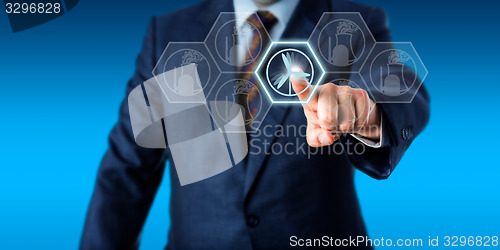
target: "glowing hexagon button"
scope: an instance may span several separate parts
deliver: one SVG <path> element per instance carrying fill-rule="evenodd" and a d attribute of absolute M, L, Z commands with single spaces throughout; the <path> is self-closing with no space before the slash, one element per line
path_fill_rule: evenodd
<path fill-rule="evenodd" d="M 269 98 L 272 103 L 285 103 L 289 104 L 296 103 L 307 103 L 315 92 L 325 74 L 325 71 L 318 58 L 307 41 L 299 41 L 297 42 L 272 42 L 263 55 L 261 60 L 256 67 L 255 74 L 263 90 Z M 291 79 L 292 76 L 305 79 L 309 85 L 302 91 L 312 90 L 307 98 L 301 101 L 296 97 L 301 93 L 295 93 L 292 88 Z M 293 68 L 299 67 L 304 72 L 299 72 Z"/>
<path fill-rule="evenodd" d="M 318 55 L 326 67 L 328 72 L 356 72 L 366 59 L 370 51 L 376 42 L 369 28 L 360 13 L 356 12 L 324 12 L 308 40 L 317 51 Z"/>

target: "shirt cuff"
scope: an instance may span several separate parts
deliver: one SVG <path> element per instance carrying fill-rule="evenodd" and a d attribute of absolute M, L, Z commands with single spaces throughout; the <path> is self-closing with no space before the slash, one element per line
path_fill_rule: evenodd
<path fill-rule="evenodd" d="M 370 139 L 357 136 L 353 134 L 350 135 L 352 136 L 361 142 L 365 145 L 374 148 L 378 148 L 382 147 L 384 138 L 383 135 L 383 116 L 381 116 L 380 129 L 380 136 L 378 141 L 375 141 Z"/>

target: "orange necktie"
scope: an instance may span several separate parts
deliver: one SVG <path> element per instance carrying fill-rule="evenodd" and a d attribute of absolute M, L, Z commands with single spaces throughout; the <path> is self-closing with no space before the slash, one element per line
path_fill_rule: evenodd
<path fill-rule="evenodd" d="M 245 100 L 240 100 L 241 104 L 245 107 L 245 122 L 247 126 L 250 126 L 258 112 L 259 93 L 258 89 L 259 89 L 256 77 L 254 75 L 254 71 L 257 64 L 260 60 L 257 58 L 260 52 L 262 54 L 267 47 L 270 41 L 269 37 L 267 35 L 263 35 L 271 29 L 276 23 L 278 21 L 272 13 L 268 11 L 257 11 L 256 14 L 252 14 L 247 20 L 255 29 L 252 36 L 249 50 L 245 57 L 245 62 L 251 62 L 241 67 L 241 78 L 249 81 L 251 85 Z"/>

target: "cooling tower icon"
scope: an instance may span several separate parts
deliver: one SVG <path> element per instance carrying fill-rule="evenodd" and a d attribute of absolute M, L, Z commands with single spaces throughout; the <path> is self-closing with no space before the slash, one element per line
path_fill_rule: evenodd
<path fill-rule="evenodd" d="M 404 81 L 404 75 L 405 63 L 412 59 L 405 51 L 391 50 L 388 57 L 387 74 L 384 79 L 380 79 L 380 91 L 385 94 L 391 96 L 398 96 L 402 94 L 401 88 L 404 85 L 403 91 L 408 89 L 408 85 Z M 381 67 L 381 73 L 380 77 L 383 78 L 383 67 Z"/>
<path fill-rule="evenodd" d="M 246 133 L 225 132 L 228 131 L 245 131 L 244 114 L 242 107 L 234 102 L 222 101 L 207 101 L 204 92 L 185 97 L 187 102 L 177 103 L 170 103 L 165 96 L 173 94 L 168 86 L 169 75 L 186 74 L 191 75 L 182 79 L 189 79 L 189 86 L 196 88 L 201 87 L 195 63 L 174 69 L 152 78 L 144 82 L 144 90 L 139 86 L 132 90 L 128 98 L 130 116 L 134 137 L 138 145 L 147 148 L 170 148 L 173 160 L 178 176 L 181 185 L 187 185 L 219 174 L 233 167 L 245 158 L 248 152 Z M 220 110 L 226 109 L 224 113 L 227 117 L 212 116 L 210 110 Z M 179 82 L 180 86 L 185 83 Z"/>

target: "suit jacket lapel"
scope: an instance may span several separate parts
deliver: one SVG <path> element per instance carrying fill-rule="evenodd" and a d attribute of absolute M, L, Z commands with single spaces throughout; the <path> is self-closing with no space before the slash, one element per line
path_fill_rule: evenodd
<path fill-rule="evenodd" d="M 263 166 L 265 160 L 269 154 L 271 146 L 276 140 L 276 136 L 278 125 L 282 124 L 287 114 L 290 110 L 290 106 L 286 105 L 273 105 L 264 120 L 260 127 L 261 131 L 257 134 L 260 136 L 251 135 L 251 139 L 257 139 L 261 142 L 266 141 L 271 142 L 263 145 L 258 143 L 259 147 L 254 147 L 250 146 L 247 162 L 247 169 L 245 181 L 245 197 L 249 194 L 250 190 Z M 301 0 L 294 11 L 281 40 L 284 41 L 290 40 L 291 41 L 307 41 L 315 26 L 323 12 L 329 11 L 329 5 L 327 1 L 320 0 L 314 1 Z M 265 133 L 262 129 L 266 128 Z"/>

